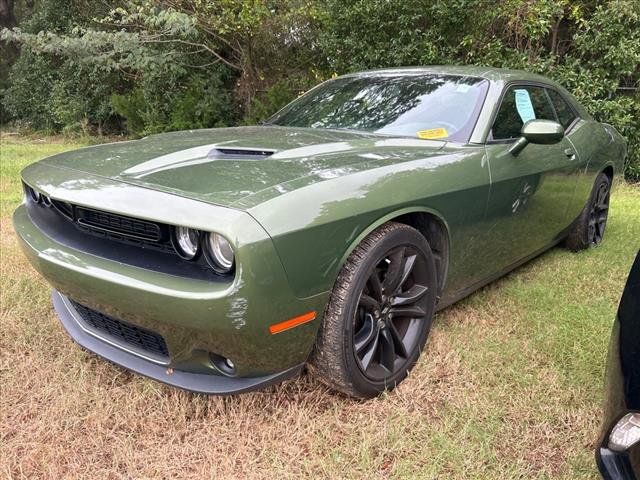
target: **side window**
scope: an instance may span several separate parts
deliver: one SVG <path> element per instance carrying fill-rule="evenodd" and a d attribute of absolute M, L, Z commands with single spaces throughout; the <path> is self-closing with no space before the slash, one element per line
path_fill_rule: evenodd
<path fill-rule="evenodd" d="M 503 140 L 514 139 L 520 137 L 522 126 L 528 121 L 534 119 L 543 119 L 556 121 L 556 116 L 545 92 L 544 88 L 531 86 L 512 86 L 507 90 L 505 94 L 491 130 L 492 140 Z"/>
<path fill-rule="evenodd" d="M 564 128 L 567 129 L 575 119 L 576 116 L 573 110 L 560 94 L 554 90 L 548 89 L 547 91 L 557 114 L 559 123 L 561 123 Z"/>

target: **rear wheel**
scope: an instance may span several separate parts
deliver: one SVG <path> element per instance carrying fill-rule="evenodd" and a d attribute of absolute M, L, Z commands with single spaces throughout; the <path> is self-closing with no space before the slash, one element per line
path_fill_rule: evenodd
<path fill-rule="evenodd" d="M 325 383 L 347 394 L 362 398 L 369 398 L 394 387 L 403 380 L 418 358 L 427 338 L 432 323 L 437 287 L 436 273 L 433 255 L 425 238 L 416 230 L 404 224 L 388 223 L 371 233 L 352 253 L 345 264 L 333 289 L 310 364 L 311 370 Z"/>
<path fill-rule="evenodd" d="M 576 251 L 599 245 L 603 239 L 608 215 L 611 185 L 611 181 L 606 174 L 600 173 L 596 179 L 590 198 L 580 215 L 573 225 L 571 230 L 565 241 L 565 245 L 571 250 Z"/>

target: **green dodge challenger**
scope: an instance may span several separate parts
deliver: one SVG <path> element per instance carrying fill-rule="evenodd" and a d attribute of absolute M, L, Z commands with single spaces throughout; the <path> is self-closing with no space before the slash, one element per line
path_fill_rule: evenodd
<path fill-rule="evenodd" d="M 54 288 L 53 305 L 64 327 L 78 344 L 110 361 L 170 385 L 210 394 L 231 394 L 259 388 L 297 374 L 306 365 L 320 380 L 346 394 L 367 399 L 393 387 L 405 378 L 424 348 L 435 313 L 560 242 L 575 251 L 602 242 L 613 180 L 622 170 L 627 144 L 612 126 L 596 122 L 566 90 L 546 78 L 522 72 L 476 67 L 427 67 L 390 69 L 345 75 L 321 84 L 282 109 L 261 126 L 174 132 L 121 143 L 90 147 L 49 157 L 22 171 L 25 199 L 14 215 L 14 225 L 27 258 Z"/>

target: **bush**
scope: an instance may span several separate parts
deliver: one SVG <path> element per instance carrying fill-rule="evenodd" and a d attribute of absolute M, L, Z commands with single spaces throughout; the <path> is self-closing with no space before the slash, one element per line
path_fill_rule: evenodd
<path fill-rule="evenodd" d="M 310 75 L 302 77 L 281 79 L 263 92 L 259 92 L 252 100 L 249 110 L 241 122 L 246 125 L 254 125 L 265 120 L 296 98 L 323 79 L 318 76 L 313 76 Z"/>
<path fill-rule="evenodd" d="M 113 114 L 110 103 L 110 95 L 120 83 L 117 73 L 86 64 L 78 63 L 72 58 L 47 53 L 35 52 L 27 46 L 22 46 L 19 56 L 8 72 L 7 85 L 2 94 L 2 105 L 9 117 L 38 130 L 57 131 L 64 129 L 68 131 L 95 129 L 100 133 L 104 127 L 111 128 L 117 126 L 118 120 Z M 66 33 L 79 25 L 91 22 L 92 15 L 106 11 L 104 5 L 95 5 L 89 12 L 85 0 L 47 0 L 36 4 L 33 13 L 20 24 L 22 31 L 34 34 L 43 31 Z"/>
<path fill-rule="evenodd" d="M 51 101 L 51 92 L 58 77 L 50 59 L 24 51 L 9 72 L 9 86 L 3 93 L 3 105 L 10 116 L 28 123 L 35 129 L 44 130 L 57 130 L 61 125 L 56 120 Z"/>
<path fill-rule="evenodd" d="M 111 103 L 115 112 L 124 118 L 127 131 L 131 134 L 139 136 L 166 131 L 228 126 L 236 123 L 236 113 L 233 108 L 231 91 L 225 84 L 226 71 L 221 68 L 212 70 L 205 75 L 191 76 L 185 75 L 181 77 L 172 74 L 155 76 L 149 75 L 137 84 L 133 90 L 125 94 L 112 94 Z"/>
<path fill-rule="evenodd" d="M 83 130 L 85 134 L 91 124 L 100 134 L 105 127 L 114 127 L 118 122 L 111 109 L 110 96 L 117 84 L 117 78 L 88 65 L 78 65 L 46 55 L 36 55 L 26 49 L 9 71 L 9 86 L 4 92 L 3 104 L 10 116 L 23 121 L 36 130 L 57 131 L 64 129 L 68 131 Z"/>

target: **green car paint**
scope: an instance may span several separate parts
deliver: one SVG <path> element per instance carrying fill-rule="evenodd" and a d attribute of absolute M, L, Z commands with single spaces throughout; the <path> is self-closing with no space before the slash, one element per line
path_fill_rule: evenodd
<path fill-rule="evenodd" d="M 467 140 L 462 142 L 326 128 L 304 128 L 272 125 L 179 132 L 151 136 L 140 140 L 91 147 L 50 157 L 23 170 L 24 183 L 56 200 L 126 216 L 222 234 L 234 247 L 236 267 L 232 278 L 212 281 L 181 277 L 122 263 L 61 244 L 36 225 L 28 201 L 18 208 L 13 220 L 24 250 L 34 267 L 63 295 L 99 311 L 162 334 L 171 354 L 165 367 L 216 381 L 223 375 L 210 361 L 209 351 L 233 360 L 237 385 L 222 388 L 186 387 L 196 390 L 223 393 L 246 390 L 242 378 L 266 378 L 279 372 L 293 372 L 305 362 L 312 348 L 330 292 L 344 262 L 359 242 L 377 227 L 392 219 L 411 222 L 429 218 L 443 232 L 440 309 L 560 241 L 584 206 L 598 172 L 621 173 L 626 144 L 613 128 L 596 122 L 564 89 L 542 77 L 521 72 L 473 67 L 432 67 L 387 70 L 352 74 L 356 77 L 446 74 L 485 79 L 489 84 Z M 548 145 L 531 143 L 515 156 L 510 151 L 514 141 L 493 141 L 490 131 L 506 90 L 520 86 L 542 86 L 558 91 L 578 115 L 560 142 Z M 317 312 L 316 320 L 271 336 L 268 326 L 311 311 Z M 128 367 L 172 384 L 173 373 L 162 377 L 113 358 Z M 235 155 L 233 151 L 256 151 L 266 155 Z M 217 149 L 230 149 L 231 155 L 213 155 Z"/>

